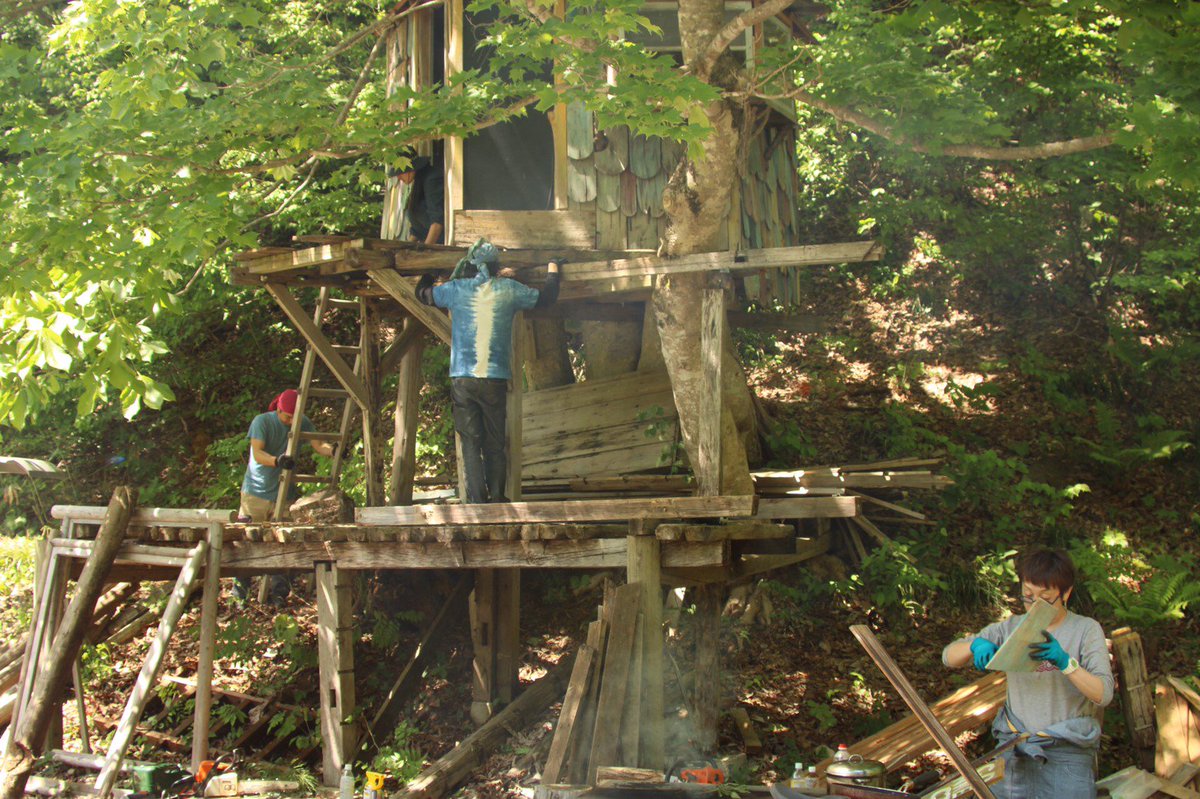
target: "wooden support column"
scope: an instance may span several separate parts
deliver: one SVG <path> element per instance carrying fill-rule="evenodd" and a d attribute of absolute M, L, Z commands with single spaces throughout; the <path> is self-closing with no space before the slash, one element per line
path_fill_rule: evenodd
<path fill-rule="evenodd" d="M 694 467 L 700 495 L 716 496 L 721 493 L 722 458 L 721 447 L 723 406 L 722 399 L 722 358 L 726 324 L 725 309 L 726 294 L 730 279 L 728 273 L 716 273 L 710 276 L 703 294 L 701 328 L 701 384 L 698 431 L 698 462 Z"/>
<path fill-rule="evenodd" d="M 478 569 L 475 573 L 475 587 L 469 598 L 471 627 L 473 646 L 472 697 L 471 718 L 478 725 L 485 723 L 492 715 L 494 708 L 492 703 L 495 681 L 495 577 L 497 569 Z"/>
<path fill-rule="evenodd" d="M 497 569 L 495 573 L 495 608 L 496 612 L 494 625 L 495 641 L 494 701 L 497 708 L 510 703 L 519 684 L 518 676 L 521 648 L 520 629 L 520 594 L 521 585 L 519 569 Z"/>
<path fill-rule="evenodd" d="M 401 359 L 397 390 L 392 464 L 388 496 L 390 505 L 411 505 L 413 500 L 413 487 L 416 465 L 415 454 L 421 381 L 421 368 L 424 350 L 424 339 L 422 335 L 407 350 Z M 405 321 L 405 332 L 410 326 L 419 328 L 420 322 L 408 317 Z"/>
<path fill-rule="evenodd" d="M 648 768 L 665 769 L 663 674 L 664 655 L 663 634 L 663 600 L 661 584 L 661 542 L 654 536 L 654 524 L 638 520 L 630 523 L 630 534 L 627 539 L 627 582 L 640 584 L 642 588 L 640 614 L 641 655 L 640 659 L 641 677 L 641 722 L 638 765 Z"/>
<path fill-rule="evenodd" d="M 702 754 L 710 755 L 715 752 L 717 741 L 717 726 L 721 711 L 719 639 L 722 604 L 723 583 L 708 583 L 695 588 L 696 606 L 695 621 L 696 659 L 694 687 L 691 712 L 695 719 L 694 730 L 696 745 Z"/>
<path fill-rule="evenodd" d="M 198 646 L 191 765 L 193 773 L 198 770 L 201 762 L 208 759 L 212 695 L 212 681 L 220 588 L 220 569 L 223 538 L 223 524 L 213 523 L 208 526 L 208 550 L 201 609 L 201 619 Z"/>
<path fill-rule="evenodd" d="M 506 495 L 510 501 L 520 501 L 522 497 L 523 445 L 522 411 L 523 407 L 525 356 L 528 348 L 527 335 L 527 327 L 524 322 L 524 313 L 518 313 L 513 321 L 511 355 L 510 367 L 512 378 L 509 382 L 507 397 L 505 439 L 508 464 L 506 480 Z"/>
<path fill-rule="evenodd" d="M 39 659 L 40 664 L 48 663 L 62 621 L 66 592 L 67 575 L 66 571 L 67 565 L 65 559 L 56 558 L 52 560 L 54 572 L 48 582 L 46 591 L 43 595 L 43 601 L 48 603 L 46 614 L 47 626 L 43 634 Z M 52 701 L 54 706 L 47 731 L 44 746 L 46 750 L 63 747 L 63 720 L 61 696 L 56 696 Z M 73 536 L 73 526 L 69 519 L 64 521 L 65 534 L 68 538 Z"/>
<path fill-rule="evenodd" d="M 463 186 L 463 161 L 464 145 L 462 136 L 451 136 L 446 139 L 445 156 L 446 192 L 445 201 L 446 223 L 445 240 L 449 245 L 455 242 L 455 211 L 464 209 Z M 464 0 L 448 0 L 444 3 L 445 21 L 445 39 L 446 45 L 444 74 L 447 85 L 456 74 L 462 73 L 464 61 Z"/>
<path fill-rule="evenodd" d="M 351 582 L 347 573 L 338 569 L 335 562 L 326 561 L 315 564 L 316 589 L 318 612 L 318 648 L 320 679 L 320 710 L 322 741 L 322 779 L 325 786 L 337 786 L 344 763 L 352 762 L 357 746 L 354 723 L 349 719 L 355 708 L 355 700 Z"/>
<path fill-rule="evenodd" d="M 360 321 L 360 350 L 362 382 L 366 391 L 367 404 L 362 413 L 366 492 L 368 504 L 383 503 L 384 497 L 382 480 L 383 446 L 381 406 L 381 376 L 379 372 L 379 311 L 366 297 L 359 297 Z"/>

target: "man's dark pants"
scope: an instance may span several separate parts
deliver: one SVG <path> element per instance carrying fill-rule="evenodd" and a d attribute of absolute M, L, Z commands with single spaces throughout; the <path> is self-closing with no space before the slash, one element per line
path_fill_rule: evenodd
<path fill-rule="evenodd" d="M 507 388 L 507 380 L 503 379 L 458 377 L 451 380 L 451 394 L 455 427 L 462 444 L 463 469 L 466 482 L 467 502 L 472 504 L 507 501 L 504 495 L 507 466 L 505 439 Z"/>

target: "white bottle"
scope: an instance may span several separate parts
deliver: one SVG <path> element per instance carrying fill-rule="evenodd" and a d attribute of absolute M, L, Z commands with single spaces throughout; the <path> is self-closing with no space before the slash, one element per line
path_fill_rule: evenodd
<path fill-rule="evenodd" d="M 839 744 L 837 750 L 833 756 L 833 761 L 837 762 L 849 760 L 851 756 L 847 744 Z"/>
<path fill-rule="evenodd" d="M 817 766 L 813 765 L 808 767 L 807 774 L 799 780 L 799 785 L 793 785 L 808 794 L 814 796 L 826 795 L 828 792 L 828 787 L 826 782 L 817 775 Z"/>
<path fill-rule="evenodd" d="M 797 788 L 801 786 L 801 782 L 804 778 L 805 774 L 804 766 L 802 762 L 796 762 L 794 765 L 794 769 L 789 783 L 791 787 L 795 787 Z"/>
<path fill-rule="evenodd" d="M 339 799 L 354 799 L 354 778 L 352 768 L 352 764 L 346 763 L 343 768 L 339 781 Z"/>

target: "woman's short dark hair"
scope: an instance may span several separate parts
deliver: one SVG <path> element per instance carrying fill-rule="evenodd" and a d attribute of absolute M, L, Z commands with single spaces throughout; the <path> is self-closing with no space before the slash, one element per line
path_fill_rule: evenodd
<path fill-rule="evenodd" d="M 1072 589 L 1076 579 L 1076 569 L 1068 554 L 1060 549 L 1037 548 L 1024 553 L 1018 563 L 1017 571 L 1019 579 L 1023 582 L 1040 587 L 1052 587 L 1062 592 Z"/>

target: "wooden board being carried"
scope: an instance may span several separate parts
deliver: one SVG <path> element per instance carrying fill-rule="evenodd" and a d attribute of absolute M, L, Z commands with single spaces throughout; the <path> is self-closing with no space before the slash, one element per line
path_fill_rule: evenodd
<path fill-rule="evenodd" d="M 987 664 L 987 670 L 992 671 L 1017 672 L 1033 672 L 1042 664 L 1030 656 L 1029 645 L 1044 642 L 1043 634 L 1057 614 L 1058 608 L 1040 599 L 1032 605 L 1022 621 L 1004 642 Z"/>

